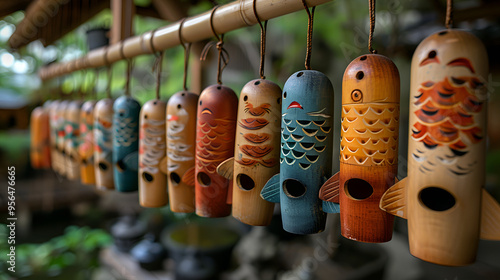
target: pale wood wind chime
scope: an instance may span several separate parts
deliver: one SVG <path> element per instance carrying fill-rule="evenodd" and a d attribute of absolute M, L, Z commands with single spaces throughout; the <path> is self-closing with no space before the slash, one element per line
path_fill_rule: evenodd
<path fill-rule="evenodd" d="M 248 225 L 265 226 L 271 222 L 275 203 L 280 203 L 283 229 L 296 234 L 318 233 L 325 229 L 326 213 L 340 213 L 342 236 L 362 242 L 386 242 L 392 239 L 394 215 L 408 219 L 408 234 L 411 254 L 428 262 L 452 266 L 466 265 L 474 262 L 479 238 L 500 240 L 500 206 L 483 188 L 485 181 L 486 122 L 488 58 L 482 42 L 467 31 L 452 29 L 452 0 L 448 1 L 446 28 L 427 37 L 417 48 L 412 60 L 411 72 L 408 165 L 408 177 L 397 181 L 398 161 L 400 80 L 397 67 L 388 57 L 377 54 L 372 45 L 375 22 L 375 0 L 369 0 L 370 24 L 368 53 L 353 60 L 345 71 L 342 84 L 340 170 L 333 175 L 333 87 L 328 77 L 310 66 L 315 6 L 327 1 L 308 1 L 312 8 L 304 0 L 298 1 L 308 14 L 307 43 L 305 69 L 292 74 L 282 88 L 264 77 L 264 63 L 267 20 L 262 24 L 257 7 L 267 1 L 240 1 L 240 9 L 248 2 L 255 20 L 261 27 L 260 78 L 246 83 L 238 97 L 232 89 L 222 84 L 221 76 L 230 56 L 224 48 L 224 35 L 216 31 L 215 18 L 221 26 L 222 16 L 216 17 L 216 12 L 233 14 L 234 3 L 215 8 L 202 16 L 209 25 L 203 29 L 218 40 L 206 45 L 205 55 L 214 45 L 218 52 L 217 84 L 209 86 L 198 95 L 188 91 L 186 85 L 190 43 L 205 36 L 191 30 L 189 39 L 182 31 L 191 20 L 185 19 L 179 23 L 118 44 L 121 60 L 138 55 L 146 50 L 157 55 L 154 69 L 157 73 L 156 98 L 141 106 L 131 95 L 127 81 L 125 95 L 113 101 L 108 83 L 107 97 L 98 101 L 50 101 L 33 111 L 31 124 L 32 142 L 31 160 L 34 168 L 51 168 L 70 179 L 80 178 L 83 184 L 95 184 L 99 189 L 125 192 L 138 191 L 142 207 L 162 207 L 168 204 L 173 212 L 194 213 L 203 217 L 222 217 L 230 215 Z M 183 90 L 175 94 L 166 103 L 160 99 L 160 75 L 164 49 L 174 45 L 162 39 L 175 34 L 185 50 Z M 50 67 L 41 71 L 42 78 L 47 79 L 79 69 L 108 65 L 117 60 L 115 45 L 89 54 L 82 62 Z M 300 8 L 278 2 L 288 10 L 266 10 L 268 19 Z M 128 82 L 132 65 L 129 59 L 127 69 Z M 229 31 L 232 27 L 224 26 L 221 30 Z"/>

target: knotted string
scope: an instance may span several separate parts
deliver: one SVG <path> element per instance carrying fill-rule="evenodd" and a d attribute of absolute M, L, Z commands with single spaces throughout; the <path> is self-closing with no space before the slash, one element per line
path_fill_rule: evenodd
<path fill-rule="evenodd" d="M 224 39 L 224 34 L 218 35 L 215 30 L 213 23 L 213 18 L 215 11 L 219 6 L 215 6 L 212 10 L 210 17 L 210 23 L 212 31 L 218 42 L 211 41 L 206 45 L 202 51 L 200 60 L 206 60 L 209 50 L 215 45 L 218 51 L 218 56 L 217 79 L 217 83 L 222 85 L 221 76 L 222 72 L 227 65 L 229 60 L 229 55 L 223 46 L 224 44 L 223 37 Z"/>
<path fill-rule="evenodd" d="M 162 64 L 164 53 L 162 50 L 156 57 L 153 67 L 152 72 L 156 71 L 157 76 L 156 77 L 156 99 L 159 100 L 160 98 L 160 88 L 161 80 Z"/>

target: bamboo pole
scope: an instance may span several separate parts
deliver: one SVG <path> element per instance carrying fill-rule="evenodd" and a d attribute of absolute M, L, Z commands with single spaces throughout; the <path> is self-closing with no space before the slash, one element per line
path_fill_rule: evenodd
<path fill-rule="evenodd" d="M 91 51 L 87 55 L 71 61 L 55 64 L 41 68 L 39 71 L 39 75 L 42 80 L 47 80 L 79 70 L 104 66 L 108 63 L 113 63 L 120 60 L 146 54 L 151 54 L 154 50 L 159 51 L 174 47 L 180 44 L 178 33 L 180 22 L 176 22 L 154 31 L 149 31 L 137 36 L 131 37 L 118 43 Z M 253 10 L 253 0 L 243 0 L 230 3 L 220 7 L 214 12 L 213 24 L 215 29 L 218 34 L 226 33 L 233 30 L 253 25 L 257 23 Z M 199 15 L 188 18 L 183 24 L 182 35 L 184 42 L 196 42 L 214 37 L 210 25 L 210 16 L 211 10 Z M 256 6 L 259 17 L 263 21 L 304 9 L 302 1 L 298 0 L 283 0 L 279 1 L 271 0 L 257 0 Z M 333 0 L 306 0 L 309 7 L 317 6 Z"/>

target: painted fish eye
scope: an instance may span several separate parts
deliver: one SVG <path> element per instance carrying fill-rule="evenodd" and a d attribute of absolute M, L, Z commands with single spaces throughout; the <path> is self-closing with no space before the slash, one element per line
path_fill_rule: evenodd
<path fill-rule="evenodd" d="M 181 109 L 182 108 L 181 104 L 178 104 L 177 107 L 177 109 Z"/>
<path fill-rule="evenodd" d="M 245 95 L 243 99 L 245 101 L 249 100 L 248 99 L 248 96 Z"/>
<path fill-rule="evenodd" d="M 287 92 L 284 92 L 283 95 L 283 99 L 286 99 L 287 95 Z"/>
<path fill-rule="evenodd" d="M 351 94 L 351 98 L 354 102 L 358 102 L 362 100 L 363 96 L 362 92 L 360 90 L 356 89 L 357 90 L 353 90 Z"/>

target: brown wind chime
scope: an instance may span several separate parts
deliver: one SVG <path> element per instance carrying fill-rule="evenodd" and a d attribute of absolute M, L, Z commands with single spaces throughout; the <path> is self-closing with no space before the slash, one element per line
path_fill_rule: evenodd
<path fill-rule="evenodd" d="M 325 230 L 326 213 L 340 213 L 341 234 L 349 239 L 372 243 L 388 241 L 392 238 L 394 215 L 407 219 L 410 253 L 424 261 L 451 266 L 465 265 L 474 262 L 479 238 L 500 241 L 500 206 L 483 188 L 485 182 L 486 120 L 488 59 L 481 41 L 468 32 L 452 29 L 452 1 L 448 0 L 446 30 L 434 33 L 421 42 L 413 55 L 411 71 L 408 159 L 408 177 L 398 182 L 396 177 L 398 170 L 399 115 L 400 81 L 398 68 L 388 57 L 377 54 L 372 45 L 375 22 L 375 0 L 369 0 L 370 30 L 368 44 L 369 53 L 355 58 L 344 72 L 342 86 L 340 171 L 332 174 L 333 130 L 333 87 L 328 77 L 310 67 L 314 11 L 309 9 L 305 0 L 301 0 L 308 16 L 305 69 L 292 74 L 281 89 L 278 85 L 265 79 L 264 72 L 267 21 L 262 23 L 257 12 L 257 1 L 253 0 L 253 12 L 261 30 L 259 79 L 252 80 L 243 87 L 238 98 L 232 89 L 222 84 L 221 76 L 229 58 L 224 46 L 223 35 L 217 35 L 213 22 L 216 6 L 210 12 L 210 27 L 217 41 L 207 44 L 200 59 L 205 59 L 212 46 L 217 48 L 217 83 L 204 89 L 200 95 L 188 91 L 186 84 L 190 45 L 184 42 L 182 34 L 184 19 L 178 25 L 179 42 L 184 47 L 184 74 L 183 89 L 172 96 L 167 102 L 160 100 L 160 89 L 163 52 L 157 53 L 153 43 L 155 30 L 150 36 L 151 52 L 157 55 L 153 69 L 156 73 L 156 98 L 141 106 L 130 94 L 131 61 L 128 61 L 125 94 L 114 101 L 111 97 L 111 67 L 105 51 L 104 57 L 108 70 L 107 98 L 83 102 L 83 96 L 75 100 L 55 100 L 35 109 L 31 117 L 31 160 L 34 168 L 50 168 L 71 180 L 80 177 L 82 184 L 95 184 L 98 189 L 115 189 L 122 192 L 139 191 L 139 202 L 144 207 L 162 207 L 168 204 L 173 212 L 190 213 L 212 218 L 230 215 L 248 225 L 265 226 L 271 222 L 275 203 L 279 203 L 284 230 L 299 234 L 312 234 Z M 125 58 L 122 41 L 121 56 Z"/>

